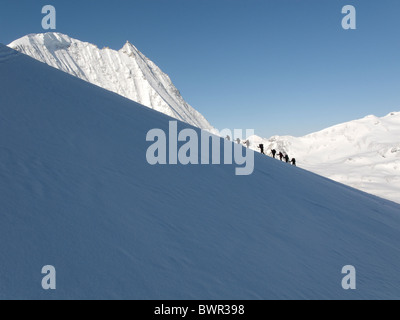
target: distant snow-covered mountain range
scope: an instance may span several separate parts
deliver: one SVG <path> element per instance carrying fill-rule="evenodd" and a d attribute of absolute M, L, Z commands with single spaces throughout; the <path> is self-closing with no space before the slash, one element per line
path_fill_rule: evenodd
<path fill-rule="evenodd" d="M 108 48 L 99 49 L 96 45 L 74 39 L 66 35 L 58 33 L 46 33 L 44 34 L 31 34 L 23 37 L 9 44 L 10 48 L 19 51 L 53 67 L 108 90 L 153 109 L 200 128 L 213 132 L 215 130 L 204 117 L 184 100 L 179 91 L 173 84 L 171 80 L 155 63 L 150 60 L 128 41 L 119 52 Z"/>
<path fill-rule="evenodd" d="M 275 136 L 269 139 L 254 136 L 250 138 L 253 150 L 262 142 L 268 150 L 275 148 L 297 159 L 298 165 L 305 169 L 372 194 L 400 203 L 400 112 L 393 112 L 382 118 L 370 115 L 362 119 L 340 124 L 313 134 L 298 138 L 290 136 Z"/>

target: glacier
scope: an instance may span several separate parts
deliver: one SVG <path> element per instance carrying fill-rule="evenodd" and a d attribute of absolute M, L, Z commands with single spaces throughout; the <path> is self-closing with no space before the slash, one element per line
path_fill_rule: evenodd
<path fill-rule="evenodd" d="M 181 165 L 151 166 L 146 162 L 146 132 L 157 127 L 167 131 L 170 117 L 46 65 L 0 44 L 0 299 L 306 299 L 398 299 L 400 295 L 400 205 L 371 195 L 255 153 L 255 172 L 250 176 L 234 176 L 234 165 L 185 166 Z M 57 290 L 47 292 L 41 288 L 42 268 L 52 264 L 57 270 Z M 357 271 L 357 290 L 342 290 L 342 267 L 353 264 Z M 201 130 L 179 121 L 179 128 Z"/>

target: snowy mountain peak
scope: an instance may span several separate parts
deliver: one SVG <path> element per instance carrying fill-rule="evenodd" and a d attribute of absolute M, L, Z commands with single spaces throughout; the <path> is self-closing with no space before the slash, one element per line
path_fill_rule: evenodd
<path fill-rule="evenodd" d="M 50 32 L 42 34 L 30 34 L 11 43 L 8 46 L 33 58 L 72 75 L 89 82 L 172 117 L 203 129 L 216 132 L 215 130 L 205 118 L 185 101 L 178 90 L 167 75 L 132 44 L 128 40 L 121 50 L 117 51 L 108 48 L 100 49 L 94 44 L 80 41 L 63 34 Z"/>
<path fill-rule="evenodd" d="M 136 53 L 140 51 L 133 45 L 133 44 L 128 41 L 127 41 L 123 47 L 122 47 L 120 51 L 126 52 L 128 53 L 132 52 L 136 52 Z"/>
<path fill-rule="evenodd" d="M 142 60 L 147 60 L 146 62 L 151 61 L 146 57 L 132 44 L 129 41 L 118 51 L 126 54 L 130 57 L 133 57 L 138 58 Z"/>

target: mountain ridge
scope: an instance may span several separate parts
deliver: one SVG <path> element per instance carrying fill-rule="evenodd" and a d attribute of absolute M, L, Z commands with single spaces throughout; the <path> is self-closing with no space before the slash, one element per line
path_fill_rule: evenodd
<path fill-rule="evenodd" d="M 185 101 L 178 90 L 173 84 L 169 76 L 163 72 L 158 66 L 137 49 L 134 45 L 127 41 L 123 47 L 118 51 L 107 48 L 99 49 L 96 45 L 78 40 L 63 34 L 50 32 L 41 34 L 30 34 L 14 41 L 7 46 L 19 51 L 53 67 L 120 95 L 175 118 L 205 130 L 216 132 L 209 122 L 196 110 Z"/>

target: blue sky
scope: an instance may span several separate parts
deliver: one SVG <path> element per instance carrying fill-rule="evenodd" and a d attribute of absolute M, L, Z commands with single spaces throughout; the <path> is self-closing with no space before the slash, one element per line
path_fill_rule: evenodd
<path fill-rule="evenodd" d="M 44 32 L 41 27 L 41 8 L 48 3 L 57 8 L 57 31 L 97 45 L 120 49 L 127 39 L 170 75 L 174 83 L 188 102 L 203 114 L 216 128 L 254 128 L 257 134 L 266 137 L 276 134 L 303 135 L 342 122 L 373 114 L 381 116 L 393 111 L 400 111 L 400 1 L 394 0 L 210 0 L 128 0 L 104 1 L 100 0 L 62 1 L 2 0 L 0 4 L 0 42 L 6 44 L 26 34 Z M 342 30 L 342 7 L 349 4 L 357 8 L 357 30 Z"/>

